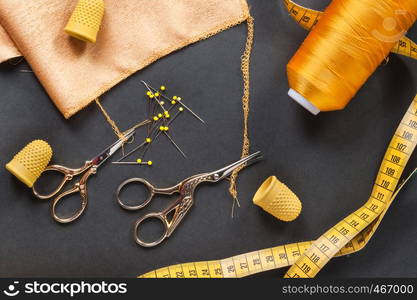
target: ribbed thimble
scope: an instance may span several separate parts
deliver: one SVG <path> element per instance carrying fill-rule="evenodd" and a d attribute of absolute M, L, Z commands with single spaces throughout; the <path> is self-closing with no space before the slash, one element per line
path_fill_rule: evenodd
<path fill-rule="evenodd" d="M 97 36 L 102 20 L 104 13 L 105 6 L 103 0 L 79 0 L 64 30 L 68 34 L 78 39 L 89 42 L 95 43 Z"/>
<path fill-rule="evenodd" d="M 254 204 L 259 206 L 267 212 L 279 219 L 286 222 L 292 221 L 296 219 L 299 215 L 301 211 L 302 207 L 301 201 L 299 199 L 287 186 L 278 180 L 275 176 L 270 176 L 272 177 L 267 178 L 259 188 L 254 196 L 253 201 Z"/>
<path fill-rule="evenodd" d="M 6 165 L 6 169 L 9 171 L 21 181 L 31 188 L 37 179 L 48 165 L 51 159 L 52 155 L 52 150 L 49 144 L 42 140 L 34 140 L 23 148 L 20 152 L 18 152 L 10 162 Z"/>

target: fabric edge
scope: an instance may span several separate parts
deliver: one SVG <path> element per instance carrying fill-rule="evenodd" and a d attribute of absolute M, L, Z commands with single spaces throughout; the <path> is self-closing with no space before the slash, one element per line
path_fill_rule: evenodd
<path fill-rule="evenodd" d="M 150 57 L 148 60 L 141 64 L 136 67 L 126 71 L 109 83 L 104 85 L 103 87 L 98 90 L 92 95 L 79 102 L 81 103 L 79 107 L 71 107 L 64 111 L 58 108 L 67 120 L 68 119 L 77 113 L 82 110 L 90 104 L 96 99 L 108 91 L 116 85 L 130 76 L 135 73 L 143 69 L 151 64 L 161 58 L 177 51 L 197 42 L 207 39 L 219 33 L 231 28 L 244 22 L 248 19 L 250 15 L 249 11 L 249 7 L 246 0 L 240 0 L 242 12 L 242 15 L 238 18 L 227 22 L 193 38 L 183 42 L 183 43 L 168 48 L 154 56 Z"/>
<path fill-rule="evenodd" d="M 11 56 L 5 57 L 7 58 L 0 59 L 0 64 L 6 63 L 7 62 L 13 59 L 15 59 L 23 56 L 19 53 L 20 54 L 15 54 Z"/>

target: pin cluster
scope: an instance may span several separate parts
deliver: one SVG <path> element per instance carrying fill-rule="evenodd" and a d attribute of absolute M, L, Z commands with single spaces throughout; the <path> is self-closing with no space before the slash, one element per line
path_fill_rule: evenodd
<path fill-rule="evenodd" d="M 146 165 L 152 166 L 153 162 L 151 160 L 145 161 L 145 155 L 152 144 L 162 135 L 166 137 L 183 157 L 187 158 L 185 153 L 181 149 L 168 132 L 171 129 L 170 126 L 177 117 L 186 110 L 201 122 L 206 123 L 184 103 L 181 97 L 177 96 L 168 97 L 165 93 L 167 89 L 166 86 L 162 85 L 157 90 L 144 81 L 140 81 L 147 89 L 145 94 L 148 104 L 148 117 L 151 122 L 148 123 L 146 136 L 143 142 L 127 153 L 122 156 L 119 160 L 112 163 L 117 164 Z M 138 157 L 135 161 L 123 161 L 128 157 L 140 150 Z M 171 113 L 175 111 L 176 111 L 172 117 Z"/>

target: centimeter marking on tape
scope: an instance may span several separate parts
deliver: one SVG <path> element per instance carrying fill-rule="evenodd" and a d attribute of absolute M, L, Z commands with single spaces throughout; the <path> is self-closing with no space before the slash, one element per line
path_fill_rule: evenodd
<path fill-rule="evenodd" d="M 303 7 L 295 3 L 291 0 L 283 0 L 286 8 L 293 19 L 301 26 L 306 30 L 310 30 L 318 23 L 320 19 L 323 14 L 323 12 Z M 399 41 L 390 52 L 417 59 L 417 44 L 413 42 L 413 41 L 406 37 L 402 37 Z"/>
<path fill-rule="evenodd" d="M 158 269 L 139 276 L 141 278 L 238 278 L 270 270 L 291 266 L 285 277 L 314 277 L 326 264 L 331 258 L 356 252 L 364 248 L 376 230 L 395 197 L 407 180 L 394 193 L 402 173 L 417 143 L 417 94 L 398 127 L 383 158 L 370 198 L 363 206 L 345 218 L 329 230 L 317 240 L 283 245 L 243 254 L 220 260 L 206 261 L 179 264 Z"/>

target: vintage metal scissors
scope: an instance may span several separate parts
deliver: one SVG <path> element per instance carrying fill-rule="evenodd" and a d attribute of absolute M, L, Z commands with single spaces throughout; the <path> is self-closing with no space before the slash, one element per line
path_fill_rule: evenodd
<path fill-rule="evenodd" d="M 256 152 L 236 162 L 218 170 L 212 172 L 195 175 L 188 178 L 180 182 L 176 185 L 168 188 L 157 188 L 143 178 L 131 178 L 121 183 L 117 190 L 116 194 L 117 200 L 121 207 L 127 210 L 139 210 L 148 205 L 156 194 L 171 195 L 178 192 L 179 197 L 170 205 L 165 209 L 159 212 L 149 213 L 138 219 L 134 226 L 133 235 L 135 242 L 144 247 L 152 247 L 157 245 L 171 235 L 193 204 L 193 196 L 195 188 L 202 182 L 217 182 L 229 176 L 235 169 L 245 165 L 250 162 L 252 162 L 261 157 L 261 152 Z M 164 226 L 164 233 L 156 240 L 152 242 L 147 242 L 142 240 L 139 235 L 138 229 L 142 222 L 151 218 L 159 219 Z M 145 201 L 138 205 L 128 205 L 122 201 L 120 195 L 122 190 L 129 184 L 140 184 L 146 187 L 149 193 Z M 171 221 L 167 219 L 169 215 L 172 215 Z"/>
<path fill-rule="evenodd" d="M 52 217 L 59 223 L 69 223 L 79 218 L 84 211 L 88 203 L 87 186 L 87 181 L 89 177 L 97 172 L 97 168 L 99 167 L 123 145 L 124 141 L 120 139 L 108 147 L 90 160 L 86 161 L 84 165 L 78 169 L 74 169 L 59 165 L 51 165 L 46 168 L 43 173 L 52 171 L 62 173 L 64 176 L 62 180 L 54 191 L 49 194 L 44 195 L 39 193 L 34 186 L 33 191 L 34 195 L 40 199 L 50 199 L 59 193 L 67 182 L 72 180 L 74 176 L 84 173 L 80 180 L 73 185 L 73 187 L 61 193 L 52 201 L 51 212 Z M 74 193 L 79 193 L 81 198 L 81 207 L 71 216 L 63 218 L 58 216 L 56 209 L 57 205 L 64 197 Z M 126 140 L 133 136 L 136 130 L 132 129 L 125 133 L 125 138 Z"/>

